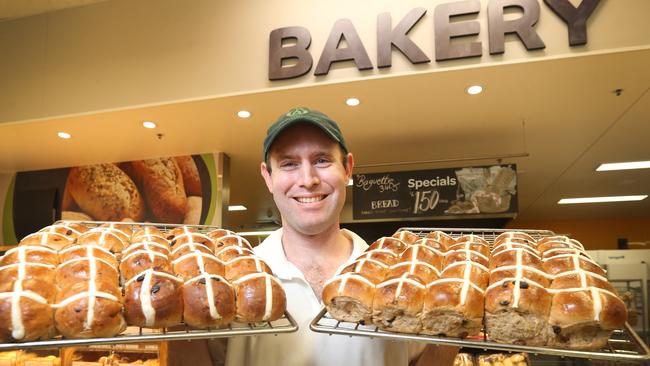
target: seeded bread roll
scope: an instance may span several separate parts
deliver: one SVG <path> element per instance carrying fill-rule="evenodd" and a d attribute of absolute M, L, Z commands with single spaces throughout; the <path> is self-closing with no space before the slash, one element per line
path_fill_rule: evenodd
<path fill-rule="evenodd" d="M 139 241 L 140 237 L 154 236 L 163 237 L 164 237 L 164 235 L 162 231 L 157 228 L 153 226 L 144 226 L 142 227 L 137 229 L 133 231 L 132 238 L 131 242 L 135 242 Z"/>
<path fill-rule="evenodd" d="M 144 201 L 136 186 L 129 176 L 113 164 L 98 164 L 71 168 L 68 177 L 68 186 L 71 195 L 82 210 L 97 220 L 102 221 L 119 221 L 125 218 L 130 218 L 136 221 L 142 221 L 145 212 Z"/>
<path fill-rule="evenodd" d="M 76 282 L 63 288 L 57 297 L 57 303 L 54 307 L 55 309 L 54 318 L 57 330 L 66 338 L 89 338 L 112 337 L 120 333 L 127 327 L 122 314 L 122 297 L 117 282 L 114 283 L 98 278 L 94 280 Z"/>
<path fill-rule="evenodd" d="M 455 244 L 455 240 L 452 237 L 445 233 L 441 231 L 434 231 L 427 234 L 426 238 L 435 240 L 436 241 L 440 243 L 445 249 L 454 244 Z"/>
<path fill-rule="evenodd" d="M 49 338 L 55 333 L 54 329 L 51 303 L 53 302 L 56 291 L 52 284 L 38 279 L 20 279 L 16 281 L 0 283 L 0 340 L 8 342 L 18 341 L 23 342 Z"/>
<path fill-rule="evenodd" d="M 120 265 L 120 271 L 123 281 L 126 282 L 130 280 L 144 271 L 150 269 L 159 272 L 173 274 L 173 270 L 171 262 L 166 254 L 150 249 L 139 249 L 130 251 L 123 256 Z"/>
<path fill-rule="evenodd" d="M 498 342 L 538 346 L 544 345 L 548 336 L 548 318 L 552 297 L 547 288 L 551 278 L 542 271 L 542 262 L 536 251 L 531 247 L 517 247 L 493 253 L 490 263 L 490 284 L 485 295 L 485 323 L 489 338 Z"/>
<path fill-rule="evenodd" d="M 223 262 L 226 263 L 232 260 L 237 257 L 254 255 L 253 251 L 249 249 L 240 247 L 240 246 L 231 245 L 231 246 L 224 247 L 217 251 L 215 254 L 216 257 Z"/>
<path fill-rule="evenodd" d="M 78 237 L 76 243 L 80 245 L 92 245 L 104 248 L 114 253 L 120 253 L 128 244 L 128 239 L 126 239 L 117 231 L 104 228 L 94 228 L 84 233 Z"/>
<path fill-rule="evenodd" d="M 225 272 L 224 265 L 218 258 L 211 254 L 204 253 L 199 251 L 192 251 L 172 261 L 174 273 L 182 279 L 182 280 L 187 281 L 204 273 L 207 273 L 213 275 L 223 276 Z"/>
<path fill-rule="evenodd" d="M 412 244 L 416 242 L 416 241 L 420 239 L 419 236 L 409 231 L 400 231 L 395 233 L 392 237 L 396 238 L 400 240 L 407 244 Z"/>
<path fill-rule="evenodd" d="M 124 314 L 128 324 L 148 328 L 157 328 L 168 327 L 180 324 L 183 312 L 182 282 L 176 277 L 170 274 L 151 270 L 146 270 L 127 281 L 124 286 Z"/>
<path fill-rule="evenodd" d="M 119 276 L 117 267 L 109 262 L 99 258 L 93 257 L 81 257 L 71 259 L 59 265 L 56 270 L 56 281 L 58 286 L 64 287 L 80 281 L 86 281 L 90 280 L 94 277 L 102 279 L 104 281 L 112 283 L 116 285 L 119 283 Z M 94 267 L 95 275 L 92 271 Z"/>
<path fill-rule="evenodd" d="M 47 247 L 26 245 L 21 245 L 5 252 L 5 253 L 0 259 L 0 267 L 11 264 L 23 262 L 36 263 L 51 265 L 56 265 L 59 263 L 57 253 L 56 251 Z"/>
<path fill-rule="evenodd" d="M 279 280 L 272 275 L 264 272 L 248 274 L 233 281 L 236 293 L 236 320 L 240 322 L 251 323 L 276 320 L 283 316 L 286 309 L 286 296 Z"/>
<path fill-rule="evenodd" d="M 182 288 L 184 302 L 183 311 L 184 322 L 193 327 L 200 328 L 214 327 L 218 328 L 226 326 L 234 320 L 236 311 L 235 302 L 235 292 L 233 286 L 222 277 L 214 274 L 203 273 L 186 281 Z"/>
<path fill-rule="evenodd" d="M 51 225 L 47 226 L 37 232 L 41 232 L 58 233 L 64 235 L 70 238 L 75 239 L 80 235 L 89 229 L 84 225 L 76 223 L 67 223 L 63 222 L 63 223 Z"/>
<path fill-rule="evenodd" d="M 179 226 L 172 229 L 166 233 L 165 238 L 170 241 L 174 239 L 176 236 L 189 233 L 198 233 L 198 230 L 195 228 L 190 226 L 182 225 L 184 226 Z"/>
<path fill-rule="evenodd" d="M 350 272 L 354 272 L 366 278 L 375 284 L 380 283 L 385 278 L 387 273 L 389 269 L 389 266 L 379 261 L 371 259 L 360 259 L 342 268 L 338 274 L 342 274 Z"/>
<path fill-rule="evenodd" d="M 41 246 L 49 248 L 55 250 L 59 250 L 73 243 L 74 239 L 58 233 L 40 232 L 36 232 L 38 233 L 33 233 L 26 236 L 20 241 L 19 245 L 22 246 L 28 245 L 29 246 Z"/>
<path fill-rule="evenodd" d="M 377 285 L 373 301 L 372 316 L 373 323 L 382 329 L 408 333 L 419 333 L 422 327 L 421 314 L 426 290 L 426 286 L 422 283 L 418 277 L 405 272 L 401 276 L 389 278 Z"/>
<path fill-rule="evenodd" d="M 248 274 L 265 272 L 272 275 L 272 271 L 268 265 L 262 260 L 255 256 L 240 256 L 242 257 L 237 257 L 225 264 L 225 276 L 228 281 L 233 281 Z"/>
<path fill-rule="evenodd" d="M 409 261 L 399 262 L 390 267 L 385 278 L 393 278 L 400 277 L 406 274 L 425 284 L 429 283 L 439 278 L 440 272 L 432 265 L 426 262 L 416 260 L 414 261 Z"/>
<path fill-rule="evenodd" d="M 322 299 L 329 313 L 337 320 L 349 322 L 370 322 L 372 317 L 373 302 L 375 290 L 375 284 L 361 275 L 353 272 L 349 272 L 334 277 L 324 283 L 322 297 Z"/>
<path fill-rule="evenodd" d="M 12 283 L 20 279 L 39 279 L 51 284 L 55 284 L 55 270 L 56 266 L 47 264 L 37 263 L 27 263 L 24 262 L 20 263 L 13 263 L 0 267 L 0 283 Z"/>
<path fill-rule="evenodd" d="M 622 328 L 627 318 L 627 310 L 625 304 L 619 297 L 614 287 L 603 276 L 582 270 L 578 270 L 561 274 L 554 278 L 550 291 L 553 295 L 550 313 L 548 321 L 550 327 L 548 345 L 562 348 L 595 350 L 605 347 L 613 330 Z"/>
<path fill-rule="evenodd" d="M 428 246 L 415 244 L 408 247 L 400 256 L 400 261 L 421 261 L 430 264 L 439 270 L 442 269 L 443 253 L 440 252 Z"/>
<path fill-rule="evenodd" d="M 176 248 L 180 247 L 182 244 L 189 243 L 193 243 L 200 244 L 209 248 L 211 252 L 215 252 L 216 246 L 212 239 L 205 235 L 198 233 L 185 233 L 176 236 L 173 238 L 170 244 Z"/>
<path fill-rule="evenodd" d="M 217 239 L 227 235 L 236 235 L 236 233 L 232 231 L 225 229 L 217 229 L 207 233 L 207 236 L 214 240 L 213 241 L 217 242 Z"/>
<path fill-rule="evenodd" d="M 483 320 L 484 296 L 484 290 L 488 280 L 488 268 L 478 263 L 467 260 L 452 263 L 442 271 L 441 278 L 428 284 L 424 304 L 422 316 L 423 327 L 422 332 L 426 334 L 450 336 L 464 338 L 471 335 L 476 335 L 481 331 Z"/>
<path fill-rule="evenodd" d="M 196 164 L 191 156 L 185 155 L 187 156 L 178 156 L 174 158 L 181 172 L 183 180 L 185 191 L 187 196 L 202 196 L 201 182 L 198 170 Z"/>
<path fill-rule="evenodd" d="M 373 250 L 380 249 L 389 250 L 393 252 L 394 254 L 399 255 L 405 250 L 406 250 L 409 245 L 402 241 L 396 238 L 390 237 L 382 237 L 373 243 L 369 246 L 368 251 Z"/>
<path fill-rule="evenodd" d="M 252 247 L 249 241 L 242 237 L 238 235 L 234 234 L 227 234 L 217 238 L 215 241 L 216 246 L 215 251 L 219 251 L 222 248 L 233 245 L 252 250 Z"/>
<path fill-rule="evenodd" d="M 76 258 L 93 257 L 101 259 L 105 262 L 109 263 L 109 264 L 117 269 L 118 263 L 116 256 L 108 250 L 99 246 L 87 245 L 71 245 L 60 251 L 59 252 L 59 263 L 65 263 Z"/>
<path fill-rule="evenodd" d="M 173 158 L 160 158 L 156 159 L 152 159 L 130 162 L 131 168 L 137 183 L 142 187 L 146 201 L 153 214 L 160 222 L 167 223 L 182 223 L 185 213 L 187 202 L 187 195 L 186 195 L 181 171 L 176 162 Z"/>

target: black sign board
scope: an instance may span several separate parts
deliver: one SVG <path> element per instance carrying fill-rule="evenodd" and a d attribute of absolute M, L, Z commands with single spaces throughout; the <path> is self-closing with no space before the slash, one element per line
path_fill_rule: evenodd
<path fill-rule="evenodd" d="M 516 165 L 502 165 L 397 172 L 362 174 L 355 174 L 353 178 L 353 219 L 371 219 L 429 217 L 500 214 L 517 212 L 517 186 Z"/>

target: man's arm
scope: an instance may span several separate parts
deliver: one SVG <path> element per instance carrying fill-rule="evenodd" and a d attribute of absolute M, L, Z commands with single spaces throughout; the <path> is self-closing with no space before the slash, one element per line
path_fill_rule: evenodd
<path fill-rule="evenodd" d="M 452 366 L 454 362 L 455 358 L 459 351 L 460 347 L 454 346 L 427 345 L 419 356 L 410 363 L 411 366 L 428 366 L 432 365 L 441 366 Z"/>

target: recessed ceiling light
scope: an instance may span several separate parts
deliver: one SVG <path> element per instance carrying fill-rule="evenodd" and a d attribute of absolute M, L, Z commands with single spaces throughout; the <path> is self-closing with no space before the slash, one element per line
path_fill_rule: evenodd
<path fill-rule="evenodd" d="M 481 93 L 483 89 L 482 86 L 478 85 L 475 85 L 468 87 L 466 90 L 467 93 L 471 95 L 475 95 Z"/>
<path fill-rule="evenodd" d="M 248 209 L 245 206 L 241 205 L 232 205 L 228 207 L 228 211 L 243 211 Z"/>
<path fill-rule="evenodd" d="M 57 136 L 63 139 L 70 139 L 71 137 L 71 135 L 69 133 L 65 132 L 58 132 Z"/>
<path fill-rule="evenodd" d="M 614 202 L 635 201 L 639 201 L 644 199 L 648 197 L 647 195 L 631 195 L 629 196 L 613 196 L 595 197 L 573 198 L 565 198 L 558 201 L 558 204 L 568 204 L 591 203 Z"/>
<path fill-rule="evenodd" d="M 634 162 L 609 163 L 601 164 L 595 171 L 605 171 L 622 170 L 643 169 L 650 168 L 650 161 L 638 161 Z"/>
<path fill-rule="evenodd" d="M 353 184 L 353 179 L 349 179 L 347 186 L 352 186 Z"/>
<path fill-rule="evenodd" d="M 156 123 L 155 123 L 152 121 L 146 121 L 142 122 L 143 127 L 147 128 L 148 129 L 152 129 L 157 127 Z"/>
<path fill-rule="evenodd" d="M 243 118 L 247 118 L 251 117 L 251 113 L 250 112 L 245 110 L 242 110 L 237 113 L 238 117 Z"/>
<path fill-rule="evenodd" d="M 349 106 L 358 106 L 360 104 L 360 100 L 357 98 L 349 98 L 346 100 L 346 104 Z"/>

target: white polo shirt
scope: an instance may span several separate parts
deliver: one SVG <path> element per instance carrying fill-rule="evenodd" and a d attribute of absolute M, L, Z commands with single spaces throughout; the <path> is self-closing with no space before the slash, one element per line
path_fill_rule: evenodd
<path fill-rule="evenodd" d="M 286 258 L 282 244 L 282 229 L 278 229 L 254 249 L 255 253 L 266 262 L 281 281 L 287 296 L 287 309 L 299 325 L 298 332 L 276 335 L 263 335 L 251 337 L 238 337 L 229 339 L 226 357 L 226 366 L 286 366 L 293 365 L 316 366 L 336 366 L 359 365 L 377 366 L 386 365 L 408 365 L 408 352 L 406 343 L 358 337 L 317 333 L 309 330 L 309 324 L 324 306 L 317 298 L 302 272 Z M 353 251 L 348 261 L 352 261 L 369 247 L 362 238 L 350 231 L 343 229 L 342 233 L 353 241 Z"/>

